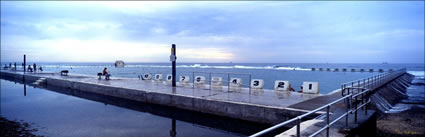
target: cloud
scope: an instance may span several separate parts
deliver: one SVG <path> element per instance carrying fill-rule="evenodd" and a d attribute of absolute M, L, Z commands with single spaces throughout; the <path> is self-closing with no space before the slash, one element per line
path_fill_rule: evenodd
<path fill-rule="evenodd" d="M 207 60 L 208 60 L 211 62 L 225 62 L 230 61 L 234 58 L 234 54 L 224 49 L 218 48 L 192 48 L 188 49 L 179 49 L 179 51 L 178 52 L 180 57 L 178 58 L 182 58 L 184 60 L 192 60 L 192 62 L 201 62 Z"/>
<path fill-rule="evenodd" d="M 157 27 L 159 28 L 152 28 L 151 31 L 153 34 L 166 34 L 167 32 L 167 30 L 163 28 Z"/>
<path fill-rule="evenodd" d="M 355 59 L 340 53 L 348 51 L 358 50 L 363 52 L 352 55 L 361 56 L 372 54 L 387 61 L 395 59 L 401 62 L 423 62 L 424 20 L 424 2 L 282 2 L 278 1 L 264 2 L 172 2 L 165 1 L 157 2 L 142 1 L 110 2 L 97 1 L 89 2 L 34 2 L 6 2 L 2 1 L 1 16 L 2 60 L 13 60 L 15 56 L 26 53 L 35 56 L 40 56 L 40 61 L 52 61 L 49 57 L 41 58 L 42 55 L 56 55 L 56 60 L 71 61 L 108 61 L 120 58 L 133 61 L 168 61 L 169 52 L 169 46 L 173 43 L 177 44 L 180 53 L 184 53 L 179 56 L 180 61 L 187 62 L 199 61 L 204 62 L 230 61 L 247 62 L 282 62 L 281 58 L 285 58 L 284 62 L 320 62 L 324 60 L 328 62 L 371 62 L 372 59 L 361 58 Z M 390 56 L 400 50 L 406 51 L 401 56 L 415 56 L 405 60 Z"/>
<path fill-rule="evenodd" d="M 408 37 L 424 36 L 424 30 L 412 29 L 394 29 L 392 30 L 380 32 L 373 34 L 377 37 L 389 37 L 393 38 Z"/>

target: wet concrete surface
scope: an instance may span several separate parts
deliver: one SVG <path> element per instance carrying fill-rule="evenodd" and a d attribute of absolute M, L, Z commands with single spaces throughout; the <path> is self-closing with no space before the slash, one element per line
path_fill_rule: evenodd
<path fill-rule="evenodd" d="M 190 84 L 182 85 L 178 82 L 178 87 L 172 87 L 171 84 L 164 82 L 157 82 L 149 80 L 142 80 L 135 78 L 128 78 L 112 77 L 111 80 L 99 79 L 95 76 L 76 74 L 70 74 L 67 76 L 63 76 L 58 73 L 28 73 L 9 71 L 2 71 L 2 76 L 9 77 L 16 80 L 25 79 L 28 81 L 36 83 L 56 86 L 64 88 L 78 90 L 126 99 L 148 103 L 155 104 L 193 111 L 221 116 L 265 124 L 277 124 L 284 121 L 307 112 L 309 110 L 305 110 L 294 108 L 289 108 L 288 106 L 311 99 L 322 96 L 319 94 L 305 94 L 293 92 L 275 92 L 272 90 L 251 90 L 248 88 L 229 89 L 225 86 L 219 89 L 215 88 L 210 90 L 206 89 L 208 85 L 204 88 L 193 88 Z M 312 118 L 320 114 L 317 113 L 308 118 Z"/>
<path fill-rule="evenodd" d="M 114 87 L 133 89 L 140 90 L 148 92 L 154 92 L 188 96 L 214 100 L 222 100 L 234 102 L 240 102 L 258 105 L 261 105 L 277 107 L 287 107 L 293 105 L 293 108 L 311 110 L 311 104 L 307 102 L 302 104 L 294 105 L 295 104 L 315 98 L 320 97 L 324 98 L 318 94 L 305 94 L 294 92 L 276 92 L 272 90 L 255 90 L 247 88 L 233 89 L 228 90 L 227 86 L 224 86 L 221 88 L 214 88 L 209 91 L 209 84 L 204 88 L 193 88 L 192 85 L 182 85 L 177 82 L 177 87 L 173 88 L 170 83 L 164 81 L 158 82 L 151 80 L 142 80 L 135 78 L 127 78 L 111 77 L 111 80 L 105 80 L 104 78 L 99 80 L 97 76 L 93 76 L 77 74 L 70 74 L 67 76 L 62 76 L 58 73 L 51 73 L 48 72 L 44 73 L 26 73 L 26 75 L 32 75 L 42 77 L 57 79 L 62 79 L 69 80 L 75 82 L 91 83 L 96 84 Z M 23 74 L 23 72 L 10 72 L 15 73 Z M 227 83 L 222 83 L 224 85 Z"/>
<path fill-rule="evenodd" d="M 323 106 L 336 100 L 342 97 L 340 92 L 336 92 L 329 95 L 324 96 L 320 96 L 309 100 L 303 101 L 289 106 L 287 107 L 294 108 L 305 110 L 313 110 Z M 335 106 L 344 106 L 343 101 L 341 102 L 340 102 Z M 336 109 L 340 107 L 331 107 L 331 111 L 335 110 Z"/>

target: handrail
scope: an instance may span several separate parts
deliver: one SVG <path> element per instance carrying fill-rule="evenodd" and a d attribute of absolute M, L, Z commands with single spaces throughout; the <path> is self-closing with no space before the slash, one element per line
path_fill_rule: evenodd
<path fill-rule="evenodd" d="M 279 124 L 252 135 L 249 137 L 256 137 L 261 136 L 271 131 L 276 129 L 293 122 L 296 121 L 297 121 L 297 136 L 299 137 L 300 135 L 300 124 L 302 119 L 316 112 L 326 108 L 326 115 L 327 123 L 325 130 L 326 128 L 327 129 L 333 124 L 336 122 L 335 120 L 331 122 L 329 122 L 330 112 L 330 107 L 335 104 L 343 100 L 348 100 L 346 99 L 352 98 L 353 95 L 351 94 L 344 97 L 338 99 L 332 102 L 322 106 L 314 110 L 308 112 L 297 117 L 291 119 Z M 320 130 L 316 132 L 320 132 L 324 130 L 325 129 Z M 347 114 L 348 110 L 343 116 L 345 116 L 345 114 Z M 342 117 L 338 119 L 337 120 L 343 119 L 342 118 Z M 315 133 L 312 135 L 317 134 L 319 133 Z M 368 89 L 367 91 L 369 91 Z"/>
<path fill-rule="evenodd" d="M 326 130 L 326 136 L 329 137 L 329 132 L 330 126 L 345 117 L 346 129 L 348 126 L 348 115 L 354 112 L 354 122 L 357 123 L 357 112 L 359 108 L 364 108 L 365 113 L 367 116 L 367 106 L 371 101 L 369 97 L 369 92 L 385 83 L 394 79 L 395 78 L 400 76 L 405 73 L 406 68 L 395 71 L 393 71 L 362 79 L 358 80 L 355 88 L 353 80 L 347 88 L 347 83 L 343 83 L 341 86 L 341 91 L 344 96 L 332 102 L 322 106 L 318 108 L 296 117 L 278 124 L 254 134 L 249 137 L 256 137 L 264 135 L 276 129 L 292 123 L 296 121 L 296 133 L 297 137 L 300 137 L 301 133 L 300 132 L 300 125 L 302 118 L 306 117 L 321 110 L 326 108 L 326 125 L 317 131 L 310 135 L 310 137 L 313 137 L 317 135 Z M 341 115 L 334 120 L 330 122 L 329 120 L 330 114 L 330 107 L 335 104 L 343 100 L 344 100 L 346 104 L 346 112 Z M 355 94 L 349 91 L 354 90 L 360 91 Z M 345 90 L 348 90 L 348 94 L 345 95 L 343 94 Z M 360 106 L 357 105 L 360 104 Z"/>
<path fill-rule="evenodd" d="M 378 87 L 383 84 L 399 76 L 404 73 L 405 73 L 406 69 L 405 68 L 394 71 L 392 71 L 382 74 L 380 74 L 365 78 L 348 82 L 343 83 L 341 86 L 341 95 L 344 96 L 345 96 L 345 89 L 348 87 L 366 87 L 371 89 L 374 88 Z M 350 91 L 349 89 L 348 91 Z"/>
<path fill-rule="evenodd" d="M 374 76 L 382 75 L 390 73 L 398 72 L 402 71 L 403 72 L 404 71 L 405 73 L 406 69 L 407 68 L 402 68 L 404 69 L 401 69 L 393 71 L 388 71 L 387 73 L 375 75 Z M 355 82 L 365 79 L 366 79 L 368 78 L 365 78 L 361 79 L 360 79 L 347 82 L 341 84 L 350 84 L 351 82 Z M 372 75 L 371 77 L 373 77 Z"/>

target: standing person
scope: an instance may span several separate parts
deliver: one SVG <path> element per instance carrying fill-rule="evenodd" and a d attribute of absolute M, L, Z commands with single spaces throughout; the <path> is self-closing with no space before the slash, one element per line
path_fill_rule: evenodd
<path fill-rule="evenodd" d="M 14 66 L 15 70 L 17 70 L 16 66 L 17 67 L 16 62 L 15 61 Z"/>
<path fill-rule="evenodd" d="M 35 63 L 33 64 L 34 72 L 36 72 L 37 68 Z"/>
<path fill-rule="evenodd" d="M 9 68 L 12 68 L 12 63 L 9 63 Z"/>

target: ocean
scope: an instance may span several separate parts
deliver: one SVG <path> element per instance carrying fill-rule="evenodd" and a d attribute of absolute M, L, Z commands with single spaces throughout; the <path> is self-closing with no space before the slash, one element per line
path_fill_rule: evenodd
<path fill-rule="evenodd" d="M 364 78 L 379 74 L 378 70 L 381 69 L 385 71 L 406 68 L 409 73 L 420 77 L 424 77 L 424 64 L 342 64 L 324 63 L 320 64 L 316 63 L 177 63 L 177 78 L 182 75 L 189 76 L 192 81 L 194 76 L 205 76 L 208 82 L 209 73 L 211 73 L 211 77 L 222 77 L 225 84 L 229 78 L 241 78 L 244 87 L 249 87 L 250 79 L 264 79 L 264 89 L 273 89 L 274 87 L 275 80 L 288 80 L 293 88 L 298 91 L 304 81 L 319 82 L 320 86 L 320 93 L 325 94 L 329 93 L 339 88 L 342 83 Z M 103 68 L 108 68 L 113 77 L 139 78 L 137 77 L 146 73 L 159 74 L 163 74 L 164 80 L 167 74 L 171 74 L 171 63 L 126 63 L 126 67 L 115 67 L 113 63 L 37 63 L 37 66 L 42 66 L 45 71 L 59 72 L 62 70 L 67 70 L 71 73 L 93 75 L 103 71 Z M 369 72 L 369 69 L 373 69 L 375 72 Z M 318 68 L 323 68 L 323 71 L 319 71 Z M 355 72 L 351 72 L 351 69 L 355 69 Z M 364 69 L 364 72 L 360 72 L 360 69 Z M 317 70 L 312 71 L 312 67 Z M 346 73 L 342 69 L 347 69 Z M 327 69 L 331 69 L 331 71 L 327 71 Z M 334 71 L 334 69 L 338 69 L 338 71 Z M 29 64 L 33 64 L 31 61 Z"/>

